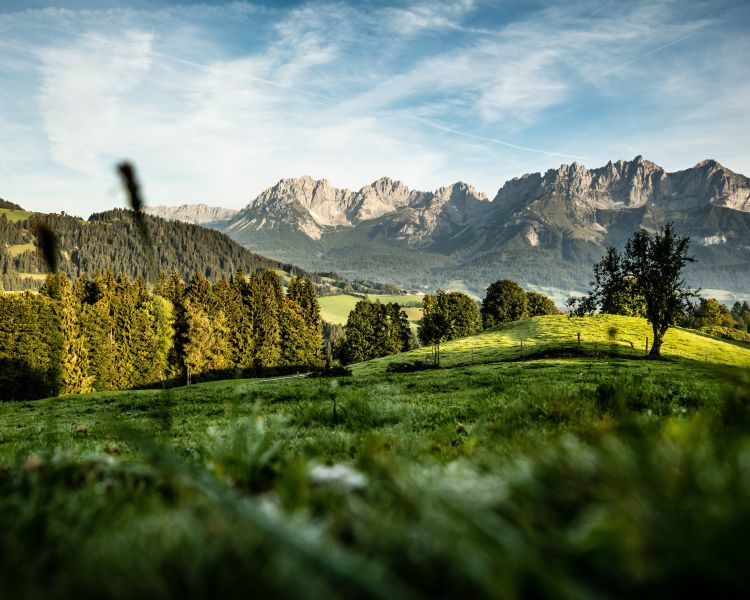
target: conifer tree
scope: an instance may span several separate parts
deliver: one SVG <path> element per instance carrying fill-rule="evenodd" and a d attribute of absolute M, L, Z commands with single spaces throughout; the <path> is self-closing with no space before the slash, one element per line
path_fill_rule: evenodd
<path fill-rule="evenodd" d="M 229 356 L 228 331 L 224 314 L 220 310 L 211 318 L 203 306 L 189 299 L 184 304 L 187 329 L 187 334 L 184 346 L 184 364 L 191 379 L 200 377 L 211 371 L 224 370 L 230 367 Z"/>
<path fill-rule="evenodd" d="M 303 316 L 302 311 L 297 303 L 286 298 L 282 304 L 280 315 L 280 330 L 281 344 L 280 365 L 289 366 L 318 367 L 322 365 L 321 352 L 322 341 L 320 331 L 309 324 Z"/>
<path fill-rule="evenodd" d="M 230 349 L 230 363 L 233 368 L 244 369 L 252 366 L 252 350 L 253 342 L 251 313 L 244 304 L 240 285 L 235 285 L 234 278 L 230 280 L 223 278 L 216 283 L 214 290 L 220 309 L 226 315 Z"/>
<path fill-rule="evenodd" d="M 278 365 L 280 358 L 280 344 L 281 340 L 280 323 L 280 314 L 283 291 L 280 283 L 275 273 L 267 271 L 259 275 L 257 274 L 251 276 L 251 284 L 253 288 L 253 295 L 256 300 L 254 304 L 253 325 L 253 336 L 255 341 L 254 352 L 254 363 L 262 367 L 272 367 Z"/>
<path fill-rule="evenodd" d="M 67 395 L 83 393 L 92 391 L 93 378 L 88 373 L 89 369 L 88 354 L 85 338 L 81 330 L 78 317 L 80 306 L 73 292 L 71 284 L 66 275 L 49 275 L 47 280 L 54 280 L 49 287 L 59 294 L 58 307 L 61 329 L 63 337 L 60 372 L 60 395 Z"/>

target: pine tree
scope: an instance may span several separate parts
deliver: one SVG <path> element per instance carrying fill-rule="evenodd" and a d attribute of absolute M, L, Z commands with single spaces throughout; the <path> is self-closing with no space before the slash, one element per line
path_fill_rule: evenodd
<path fill-rule="evenodd" d="M 228 330 L 224 313 L 219 310 L 212 319 L 202 305 L 187 298 L 184 305 L 185 309 L 187 332 L 186 340 L 184 344 L 184 363 L 190 378 L 198 378 L 212 371 L 226 370 L 230 367 L 229 356 Z"/>
<path fill-rule="evenodd" d="M 252 364 L 253 339 L 252 334 L 252 314 L 243 301 L 242 289 L 243 285 L 235 282 L 234 276 L 231 281 L 223 278 L 216 283 L 214 290 L 219 306 L 226 316 L 229 334 L 230 356 L 230 363 L 233 368 L 242 369 L 249 368 Z"/>
<path fill-rule="evenodd" d="M 253 336 L 255 341 L 254 352 L 254 364 L 263 367 L 272 367 L 279 364 L 281 335 L 279 319 L 280 315 L 283 291 L 280 283 L 275 273 L 267 271 L 259 275 L 251 275 L 251 285 L 253 289 L 254 304 L 253 325 Z"/>
<path fill-rule="evenodd" d="M 60 325 L 63 336 L 60 376 L 60 395 L 67 395 L 83 393 L 92 391 L 93 377 L 89 375 L 88 353 L 85 338 L 80 328 L 78 316 L 80 310 L 80 306 L 73 292 L 72 287 L 66 275 L 53 275 L 49 277 L 57 279 L 56 290 L 59 294 L 58 307 L 60 319 Z"/>
<path fill-rule="evenodd" d="M 318 367 L 322 365 L 321 354 L 322 341 L 319 330 L 307 323 L 298 304 L 286 298 L 282 304 L 280 315 L 280 329 L 281 345 L 280 366 Z"/>

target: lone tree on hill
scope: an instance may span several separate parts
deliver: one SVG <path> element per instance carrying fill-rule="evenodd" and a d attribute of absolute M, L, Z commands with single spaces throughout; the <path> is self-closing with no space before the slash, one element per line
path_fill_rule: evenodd
<path fill-rule="evenodd" d="M 696 297 L 697 293 L 686 287 L 681 274 L 686 264 L 695 261 L 694 257 L 688 255 L 689 238 L 676 235 L 671 223 L 661 228 L 659 232 L 652 234 L 642 229 L 634 234 L 627 243 L 623 255 L 614 248 L 609 248 L 606 256 L 594 267 L 595 279 L 592 283 L 592 289 L 586 297 L 568 300 L 568 304 L 576 315 L 591 313 L 598 309 L 602 312 L 615 312 L 619 314 L 634 314 L 622 311 L 624 304 L 628 309 L 643 303 L 643 314 L 653 326 L 653 342 L 650 353 L 651 358 L 659 358 L 665 332 L 690 308 L 689 298 Z"/>

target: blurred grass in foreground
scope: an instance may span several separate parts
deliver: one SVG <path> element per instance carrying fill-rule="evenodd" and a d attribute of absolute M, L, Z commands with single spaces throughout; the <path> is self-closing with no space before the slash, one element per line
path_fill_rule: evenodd
<path fill-rule="evenodd" d="M 536 596 L 582 598 L 742 592 L 748 560 L 743 541 L 750 532 L 750 423 L 747 372 L 735 368 L 720 373 L 699 363 L 572 359 L 486 365 L 417 373 L 325 380 L 216 382 L 173 391 L 170 428 L 161 427 L 159 392 L 121 392 L 0 405 L 0 588 L 7 597 L 205 597 L 244 597 L 251 593 L 296 597 Z M 49 437 L 52 451 L 38 453 Z"/>

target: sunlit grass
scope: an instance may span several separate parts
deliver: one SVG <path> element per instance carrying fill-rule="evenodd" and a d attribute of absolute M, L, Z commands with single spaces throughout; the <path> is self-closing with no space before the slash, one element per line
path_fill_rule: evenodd
<path fill-rule="evenodd" d="M 606 353 L 614 352 L 627 356 L 639 357 L 646 355 L 646 340 L 652 343 L 652 328 L 645 319 L 608 315 L 573 318 L 563 315 L 548 315 L 524 320 L 488 330 L 477 335 L 448 342 L 441 345 L 441 366 L 448 367 L 520 359 L 531 353 L 545 350 L 578 349 L 578 334 L 582 350 Z M 667 358 L 680 358 L 696 361 L 741 367 L 750 367 L 750 346 L 721 340 L 696 332 L 675 327 L 668 330 L 662 348 L 662 355 Z M 359 375 L 383 372 L 389 363 L 430 359 L 432 348 L 424 347 L 407 353 L 385 357 L 352 366 L 354 373 Z"/>
<path fill-rule="evenodd" d="M 5 208 L 0 208 L 0 215 L 5 215 L 6 219 L 11 222 L 16 222 L 20 221 L 25 220 L 34 213 L 29 211 L 9 209 Z"/>

